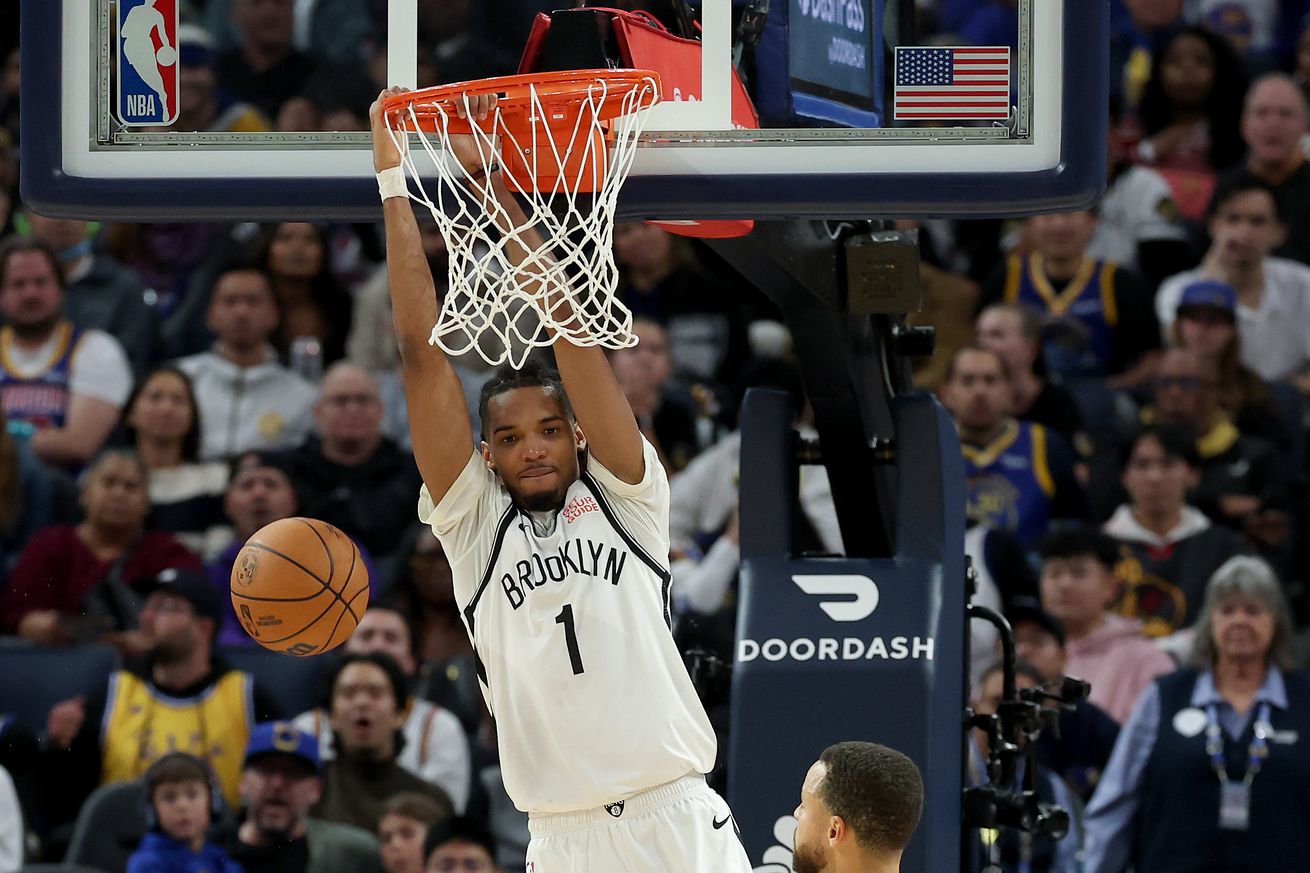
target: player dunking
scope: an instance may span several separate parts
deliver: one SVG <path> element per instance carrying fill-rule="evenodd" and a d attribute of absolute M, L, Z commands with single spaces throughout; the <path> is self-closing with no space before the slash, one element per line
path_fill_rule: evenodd
<path fill-rule="evenodd" d="M 481 392 L 481 451 L 472 451 L 472 430 L 458 376 L 442 352 L 427 343 L 438 313 L 436 294 L 410 201 L 395 188 L 401 157 L 382 116 L 380 95 L 371 112 L 375 166 L 384 198 L 388 270 L 416 461 L 423 479 L 418 512 L 442 542 L 452 567 L 456 597 L 476 652 L 484 696 L 496 721 L 504 783 L 512 801 L 529 815 L 528 873 L 595 871 L 606 873 L 746 873 L 750 868 L 726 804 L 702 778 L 715 762 L 715 737 L 673 641 L 669 628 L 668 483 L 652 446 L 644 440 L 602 350 L 559 340 L 553 345 L 560 377 L 538 367 L 499 371 Z M 494 172 L 491 182 L 497 200 L 520 227 L 528 224 L 504 179 Z M 470 172 L 479 165 L 469 137 L 455 137 L 451 147 Z M 481 121 L 493 107 L 491 97 L 472 98 L 468 111 Z M 544 281 L 523 266 L 524 250 L 510 252 L 526 282 Z"/>

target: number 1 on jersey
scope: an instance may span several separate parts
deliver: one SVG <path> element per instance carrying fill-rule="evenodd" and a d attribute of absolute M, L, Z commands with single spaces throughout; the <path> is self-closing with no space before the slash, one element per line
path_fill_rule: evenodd
<path fill-rule="evenodd" d="M 564 626 L 567 647 L 572 668 L 574 675 L 582 674 L 584 669 L 577 640 L 571 604 L 565 604 L 559 614 L 555 617 L 555 622 Z"/>

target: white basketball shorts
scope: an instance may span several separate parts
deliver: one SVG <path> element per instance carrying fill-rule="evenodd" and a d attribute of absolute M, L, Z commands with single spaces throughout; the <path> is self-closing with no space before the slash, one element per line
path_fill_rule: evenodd
<path fill-rule="evenodd" d="M 702 775 L 692 775 L 652 788 L 619 802 L 595 809 L 568 813 L 529 816 L 531 840 L 527 852 L 527 873 L 750 873 L 751 867 L 726 802 L 706 784 Z"/>

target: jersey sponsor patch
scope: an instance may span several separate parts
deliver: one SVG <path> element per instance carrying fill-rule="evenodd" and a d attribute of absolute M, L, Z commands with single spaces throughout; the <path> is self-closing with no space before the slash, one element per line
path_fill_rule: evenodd
<path fill-rule="evenodd" d="M 563 508 L 563 515 L 566 523 L 571 524 L 583 515 L 587 513 L 600 511 L 600 507 L 592 496 L 583 495 L 574 498 Z"/>

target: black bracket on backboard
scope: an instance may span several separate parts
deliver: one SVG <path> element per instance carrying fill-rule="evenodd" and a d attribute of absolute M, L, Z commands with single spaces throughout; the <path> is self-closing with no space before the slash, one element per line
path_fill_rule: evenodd
<path fill-rule="evenodd" d="M 903 354 L 931 352 L 931 335 L 905 328 L 903 315 L 918 308 L 918 249 L 912 237 L 862 222 L 829 223 L 812 221 L 764 222 L 745 237 L 707 241 L 708 245 L 745 279 L 751 282 L 778 305 L 790 330 L 819 434 L 822 462 L 827 469 L 847 557 L 890 557 L 896 553 L 894 508 L 896 504 L 895 448 L 897 437 L 892 410 L 892 398 L 913 389 Z"/>

